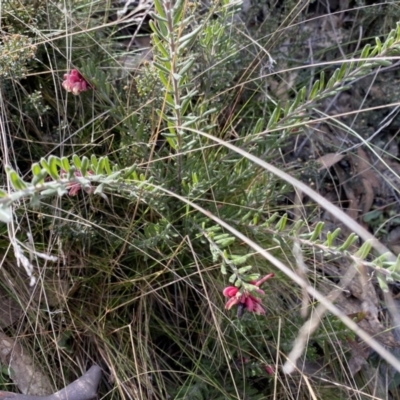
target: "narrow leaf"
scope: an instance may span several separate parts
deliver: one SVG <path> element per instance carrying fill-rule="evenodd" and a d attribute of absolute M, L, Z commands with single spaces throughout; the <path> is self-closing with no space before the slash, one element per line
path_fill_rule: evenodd
<path fill-rule="evenodd" d="M 84 156 L 83 157 L 81 161 L 81 168 L 80 170 L 83 177 L 87 175 L 87 173 L 89 166 L 90 163 L 88 157 Z"/>
<path fill-rule="evenodd" d="M 287 222 L 287 214 L 284 214 L 278 222 L 275 227 L 275 231 L 276 230 L 280 232 L 284 230 Z"/>
<path fill-rule="evenodd" d="M 96 170 L 98 163 L 97 157 L 93 154 L 92 154 L 90 159 L 91 163 L 91 168 L 94 172 Z"/>
<path fill-rule="evenodd" d="M 361 247 L 354 255 L 354 256 L 359 258 L 363 260 L 368 256 L 371 250 L 371 244 L 370 240 L 366 240 Z"/>
<path fill-rule="evenodd" d="M 161 0 L 154 0 L 154 4 L 156 12 L 162 17 L 166 17 L 165 11 L 163 7 L 162 2 Z"/>
<path fill-rule="evenodd" d="M 238 271 L 240 274 L 244 274 L 252 269 L 252 266 L 251 265 L 247 265 L 249 266 L 242 267 L 238 269 Z"/>
<path fill-rule="evenodd" d="M 61 160 L 58 158 L 54 156 L 50 156 L 49 159 L 49 163 L 50 173 L 51 177 L 55 180 L 57 180 L 59 179 L 59 175 L 58 168 L 60 164 L 61 166 Z"/>
<path fill-rule="evenodd" d="M 73 163 L 76 168 L 76 169 L 80 170 L 81 168 L 81 161 L 79 157 L 75 154 L 74 154 L 72 158 L 73 159 Z"/>
<path fill-rule="evenodd" d="M 229 282 L 233 284 L 236 280 L 237 279 L 237 275 L 236 274 L 232 274 L 229 278 Z"/>
<path fill-rule="evenodd" d="M 11 170 L 9 173 L 9 177 L 12 185 L 15 190 L 17 190 L 17 191 L 26 189 L 27 187 L 26 183 L 22 180 L 14 170 Z"/>
<path fill-rule="evenodd" d="M 347 238 L 345 242 L 339 247 L 338 246 L 338 251 L 342 251 L 347 250 L 357 239 L 358 241 L 358 237 L 355 233 L 351 233 Z"/>
<path fill-rule="evenodd" d="M 316 226 L 314 230 L 311 235 L 310 240 L 311 241 L 313 242 L 317 240 L 320 236 L 322 229 L 324 225 L 324 222 L 320 221 L 319 221 Z"/>
<path fill-rule="evenodd" d="M 318 80 L 317 79 L 314 83 L 312 88 L 309 94 L 308 99 L 310 100 L 314 99 L 316 95 L 318 92 L 320 85 L 320 81 Z"/>
<path fill-rule="evenodd" d="M 181 44 L 185 42 L 189 42 L 191 40 L 195 38 L 195 36 L 199 33 L 202 28 L 202 26 L 200 25 L 192 31 L 185 35 L 179 38 L 178 43 Z"/>
<path fill-rule="evenodd" d="M 62 169 L 67 173 L 69 172 L 70 168 L 70 163 L 68 158 L 66 157 L 62 157 L 61 160 Z"/>
<path fill-rule="evenodd" d="M 39 163 L 33 163 L 31 167 L 32 173 L 34 177 L 38 175 L 41 171 L 41 167 L 40 167 Z"/>
<path fill-rule="evenodd" d="M 45 179 L 48 175 L 48 174 L 47 170 L 43 168 L 44 169 L 41 169 L 40 173 L 34 176 L 32 180 L 32 185 L 37 186 L 35 185 L 43 184 L 45 180 Z"/>

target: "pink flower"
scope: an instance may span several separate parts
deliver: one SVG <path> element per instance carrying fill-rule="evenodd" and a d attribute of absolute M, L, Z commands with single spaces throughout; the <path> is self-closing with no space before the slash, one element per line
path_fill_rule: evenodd
<path fill-rule="evenodd" d="M 67 187 L 69 190 L 68 194 L 69 196 L 73 196 L 77 195 L 82 188 L 82 186 L 80 183 L 70 182 L 72 183 L 68 183 Z M 83 189 L 89 194 L 93 192 L 94 188 L 89 184 L 88 186 Z M 67 176 L 66 172 L 63 170 L 61 170 L 60 173 L 61 178 L 63 178 Z M 76 177 L 82 177 L 81 171 L 77 171 L 74 173 Z M 88 176 L 89 175 L 93 175 L 92 171 L 87 171 Z"/>
<path fill-rule="evenodd" d="M 261 315 L 265 314 L 265 310 L 261 304 L 261 299 L 253 296 L 248 291 L 240 292 L 238 288 L 234 286 L 229 286 L 223 289 L 223 295 L 229 298 L 225 305 L 225 309 L 230 309 L 236 305 L 247 310 L 256 314 Z M 266 293 L 258 287 L 263 283 L 275 275 L 271 273 L 257 281 L 253 281 L 250 283 L 257 287 L 256 292 L 262 295 Z"/>
<path fill-rule="evenodd" d="M 72 69 L 70 73 L 64 74 L 64 80 L 62 84 L 63 88 L 68 92 L 70 92 L 74 95 L 79 95 L 82 91 L 86 91 L 89 87 L 88 83 L 83 77 L 76 69 Z"/>
<path fill-rule="evenodd" d="M 265 365 L 264 368 L 264 369 L 268 375 L 273 376 L 275 373 L 275 369 L 274 367 L 269 365 Z"/>

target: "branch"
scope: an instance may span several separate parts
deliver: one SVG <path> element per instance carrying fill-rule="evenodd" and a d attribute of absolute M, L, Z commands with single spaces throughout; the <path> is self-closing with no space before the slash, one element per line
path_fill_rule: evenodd
<path fill-rule="evenodd" d="M 102 374 L 100 367 L 94 364 L 86 373 L 63 389 L 55 393 L 48 396 L 33 396 L 20 394 L 9 392 L 0 391 L 0 400 L 5 400 L 9 399 L 16 400 L 91 400 L 97 396 L 97 390 Z"/>

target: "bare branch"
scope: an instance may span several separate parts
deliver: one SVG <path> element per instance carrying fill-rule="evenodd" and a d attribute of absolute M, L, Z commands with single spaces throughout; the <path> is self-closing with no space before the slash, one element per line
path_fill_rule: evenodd
<path fill-rule="evenodd" d="M 0 391 L 0 400 L 5 400 L 9 399 L 16 400 L 91 400 L 97 396 L 97 390 L 102 374 L 100 367 L 94 364 L 86 373 L 63 389 L 49 396 L 33 396 L 20 394 L 9 392 Z"/>

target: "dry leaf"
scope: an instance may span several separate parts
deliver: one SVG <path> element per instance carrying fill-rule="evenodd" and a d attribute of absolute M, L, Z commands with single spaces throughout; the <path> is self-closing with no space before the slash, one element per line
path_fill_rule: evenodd
<path fill-rule="evenodd" d="M 322 165 L 319 169 L 319 171 L 321 171 L 325 169 L 329 169 L 332 166 L 338 162 L 343 159 L 344 155 L 343 154 L 335 153 L 329 153 L 324 155 L 317 159 L 317 163 L 318 162 Z"/>
<path fill-rule="evenodd" d="M 54 392 L 51 384 L 47 376 L 44 375 L 41 371 L 40 365 L 31 358 L 27 350 L 26 350 L 15 340 L 0 332 L 0 360 L 4 367 L 9 367 L 11 373 L 10 377 L 22 393 L 37 396 L 45 396 Z"/>

